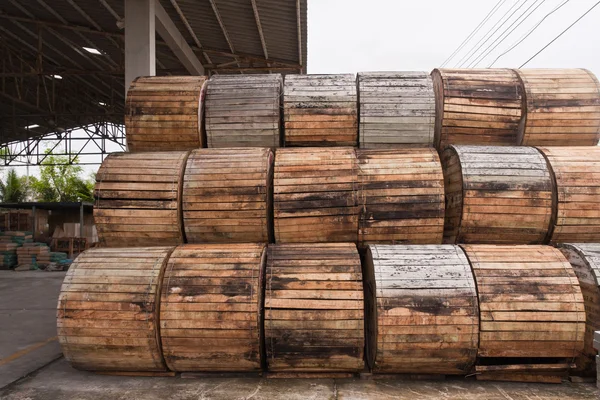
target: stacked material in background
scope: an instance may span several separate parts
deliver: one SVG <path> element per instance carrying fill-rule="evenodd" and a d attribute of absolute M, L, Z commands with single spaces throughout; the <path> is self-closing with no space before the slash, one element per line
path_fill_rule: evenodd
<path fill-rule="evenodd" d="M 18 265 L 17 249 L 25 243 L 32 242 L 32 232 L 24 231 L 8 231 L 4 232 L 0 232 L 0 269 L 12 269 Z"/>
<path fill-rule="evenodd" d="M 43 256 L 49 256 L 50 250 L 48 246 L 44 243 L 35 242 L 33 243 L 24 243 L 23 246 L 17 249 L 18 262 L 18 266 L 15 270 L 24 270 L 39 269 L 40 266 L 44 266 L 44 264 L 38 262 L 38 257 Z"/>
<path fill-rule="evenodd" d="M 42 267 L 48 271 L 60 271 L 68 269 L 68 266 L 71 264 L 72 260 L 68 259 L 67 253 L 61 252 L 48 252 L 46 253 L 42 253 L 37 256 L 36 260 L 38 267 Z"/>

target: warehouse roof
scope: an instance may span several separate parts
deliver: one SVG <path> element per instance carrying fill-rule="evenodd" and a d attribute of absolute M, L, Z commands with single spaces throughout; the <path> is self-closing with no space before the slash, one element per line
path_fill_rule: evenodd
<path fill-rule="evenodd" d="M 124 110 L 124 0 L 4 0 L 0 5 L 0 53 L 3 59 L 0 83 L 0 144 L 39 136 L 53 132 L 61 132 L 100 121 L 122 123 Z M 160 2 L 209 74 L 222 73 L 297 73 L 306 71 L 307 0 L 160 0 Z M 157 33 L 157 75 L 188 75 L 186 69 Z"/>

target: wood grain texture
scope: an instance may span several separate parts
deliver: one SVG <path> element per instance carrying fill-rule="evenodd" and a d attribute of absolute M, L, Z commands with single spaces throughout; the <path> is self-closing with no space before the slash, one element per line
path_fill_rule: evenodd
<path fill-rule="evenodd" d="M 600 331 L 600 244 L 596 243 L 571 243 L 569 244 L 561 244 L 560 249 L 572 266 L 578 279 L 583 296 L 586 315 L 586 325 L 583 351 L 579 355 L 575 362 L 576 365 L 575 374 L 584 376 L 595 377 L 597 370 L 596 362 L 597 350 L 594 349 L 594 331 Z"/>
<path fill-rule="evenodd" d="M 58 335 L 64 356 L 75 368 L 98 371 L 166 371 L 160 347 L 158 328 L 158 307 L 162 278 L 167 259 L 173 247 L 134 247 L 112 249 L 100 248 L 90 249 L 79 255 L 69 269 L 62 286 L 58 301 L 57 314 Z"/>
<path fill-rule="evenodd" d="M 425 72 L 403 72 L 361 72 L 357 76 L 359 107 L 359 139 L 361 148 L 417 147 L 423 147 L 432 146 L 434 141 L 435 99 L 432 80 L 429 74 Z"/>
<path fill-rule="evenodd" d="M 266 147 L 275 148 L 280 146 L 280 137 L 282 84 L 283 80 L 281 74 L 271 74 L 247 75 L 236 76 L 228 75 L 213 75 L 207 83 L 205 119 L 205 128 L 208 148 L 233 147 Z"/>
<path fill-rule="evenodd" d="M 532 147 L 506 146 L 474 146 L 458 145 L 449 147 L 441 154 L 444 172 L 446 199 L 446 219 L 444 235 L 444 243 L 486 243 L 541 244 L 546 241 L 551 224 L 553 213 L 553 186 L 552 177 L 544 157 L 538 150 Z"/>
<path fill-rule="evenodd" d="M 227 149 L 199 149 L 192 152 L 188 158 L 183 183 L 183 222 L 188 243 L 228 243 L 267 242 L 272 241 L 272 208 L 271 204 L 273 172 L 273 152 L 267 148 L 229 148 Z"/>
<path fill-rule="evenodd" d="M 299 244 L 269 245 L 265 278 L 265 345 L 268 370 L 272 372 L 360 372 L 364 366 L 364 318 L 363 288 L 360 258 L 355 245 L 347 243 L 327 244 Z"/>
<path fill-rule="evenodd" d="M 275 157 L 274 190 L 274 219 L 275 239 L 277 243 L 342 242 L 356 242 L 358 234 L 358 201 L 357 196 L 358 170 L 354 148 L 342 147 L 329 149 L 325 148 L 279 149 Z"/>
<path fill-rule="evenodd" d="M 302 75 L 290 74 L 285 77 L 284 86 L 284 142 L 286 146 L 356 146 L 358 142 L 357 101 L 356 81 L 353 74 L 326 75 Z"/>
<path fill-rule="evenodd" d="M 596 146 L 600 138 L 600 84 L 594 74 L 584 69 L 521 69 L 516 71 L 523 84 L 526 102 L 526 109 L 525 122 L 519 133 L 518 143 L 523 145 L 544 146 Z"/>
<path fill-rule="evenodd" d="M 175 245 L 184 243 L 180 212 L 181 188 L 182 177 L 188 153 L 184 151 L 177 152 L 131 153 L 113 153 L 106 158 L 96 174 L 94 220 L 97 227 L 100 244 L 106 247 L 121 247 L 163 245 Z"/>
<path fill-rule="evenodd" d="M 478 379 L 512 380 L 511 374 L 529 374 L 548 373 L 548 368 L 554 365 L 555 369 L 549 375 L 559 376 L 565 374 L 571 361 L 583 350 L 585 329 L 585 314 L 583 296 L 576 276 L 570 264 L 559 250 L 549 246 L 533 245 L 462 245 L 472 266 L 478 291 L 480 311 L 480 335 L 478 355 Z"/>
<path fill-rule="evenodd" d="M 550 243 L 579 242 L 600 242 L 600 147 L 595 147 L 579 146 L 575 147 L 538 147 L 548 161 L 555 180 L 557 196 L 556 200 L 556 215 Z"/>
<path fill-rule="evenodd" d="M 136 78 L 132 83 L 127 93 L 125 108 L 125 122 L 128 147 L 130 152 L 161 151 L 188 150 L 204 147 L 202 127 L 204 95 L 204 90 L 207 77 L 203 76 L 154 76 Z"/>
<path fill-rule="evenodd" d="M 523 97 L 521 84 L 516 72 L 509 69 L 433 69 L 432 76 L 436 99 L 435 144 L 440 151 L 450 144 L 495 145 L 515 145 L 522 117 L 522 105 Z"/>
<path fill-rule="evenodd" d="M 160 314 L 160 333 L 165 360 L 169 369 L 175 371 L 231 372 L 248 371 L 257 371 L 261 369 L 260 335 L 262 296 L 263 290 L 262 283 L 266 252 L 264 244 L 197 244 L 178 246 L 169 259 L 163 279 Z"/>
<path fill-rule="evenodd" d="M 434 148 L 379 150 L 360 149 L 356 151 L 358 160 L 359 198 L 359 245 L 375 243 L 392 243 L 433 244 L 442 242 L 444 219 L 444 200 L 443 175 L 439 158 Z"/>
<path fill-rule="evenodd" d="M 364 260 L 365 288 L 365 300 L 367 316 L 367 362 L 375 373 L 438 374 L 468 374 L 476 360 L 479 329 L 479 312 L 474 278 L 468 260 L 460 247 L 452 245 L 369 245 Z"/>

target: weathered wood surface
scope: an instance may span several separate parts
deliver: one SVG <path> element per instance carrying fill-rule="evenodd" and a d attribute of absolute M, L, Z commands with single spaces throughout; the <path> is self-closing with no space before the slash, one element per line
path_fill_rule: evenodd
<path fill-rule="evenodd" d="M 353 74 L 326 75 L 302 75 L 290 74 L 285 77 L 284 84 L 284 142 L 286 146 L 356 146 L 358 142 L 357 97 L 356 82 Z"/>
<path fill-rule="evenodd" d="M 516 71 L 523 84 L 526 102 L 526 110 L 525 121 L 519 133 L 518 143 L 523 145 L 546 146 L 596 146 L 600 138 L 600 84 L 594 74 L 584 69 L 521 69 Z"/>
<path fill-rule="evenodd" d="M 132 82 L 127 94 L 125 114 L 125 122 L 128 146 L 130 152 L 189 150 L 203 147 L 202 117 L 204 98 L 204 90 L 207 77 L 203 76 L 156 76 L 154 77 L 139 77 Z"/>
<path fill-rule="evenodd" d="M 183 232 L 180 203 L 182 177 L 188 153 L 184 151 L 176 152 L 132 153 L 113 153 L 104 160 L 96 175 L 94 218 L 97 227 L 100 244 L 106 247 L 115 247 L 175 245 L 183 243 Z"/>
<path fill-rule="evenodd" d="M 188 158 L 183 183 L 183 223 L 188 243 L 218 243 L 269 242 L 272 238 L 271 218 L 272 214 L 271 202 L 273 171 L 273 152 L 267 148 L 230 148 L 226 149 L 199 149 L 192 152 Z"/>
<path fill-rule="evenodd" d="M 586 315 L 586 324 L 584 344 L 583 350 L 576 360 L 576 374 L 593 377 L 596 377 L 596 360 L 597 352 L 594 347 L 594 331 L 600 331 L 600 244 L 596 243 L 572 243 L 570 244 L 561 244 L 560 249 L 572 266 L 578 279 L 583 296 Z"/>
<path fill-rule="evenodd" d="M 258 75 L 213 75 L 207 84 L 205 107 L 205 128 L 208 148 L 225 147 L 266 147 L 275 148 L 280 146 L 280 118 L 282 86 L 283 80 L 281 74 L 262 74 Z"/>
<path fill-rule="evenodd" d="M 167 259 L 173 247 L 133 247 L 112 249 L 102 248 L 90 249 L 78 256 L 67 273 L 60 292 L 57 309 L 58 336 L 64 356 L 75 368 L 100 371 L 165 371 L 166 367 L 161 353 L 158 329 L 158 305 L 162 278 Z"/>
<path fill-rule="evenodd" d="M 359 107 L 359 135 L 360 147 L 364 148 L 417 147 L 432 146 L 434 141 L 435 99 L 432 80 L 429 74 L 425 72 L 406 72 L 362 72 L 357 75 Z"/>
<path fill-rule="evenodd" d="M 261 370 L 260 336 L 262 293 L 262 283 L 266 252 L 264 244 L 196 244 L 179 246 L 170 257 L 164 274 L 160 313 L 160 333 L 166 365 L 173 371 L 235 372 Z"/>
<path fill-rule="evenodd" d="M 461 248 L 454 245 L 369 245 L 364 259 L 366 316 L 367 322 L 367 363 L 377 373 L 434 374 L 468 374 L 476 360 L 479 329 L 479 313 L 475 283 L 469 262 Z"/>
<path fill-rule="evenodd" d="M 360 372 L 364 366 L 364 317 L 363 288 L 360 257 L 355 245 L 347 243 L 327 244 L 300 244 L 268 245 L 265 292 L 265 345 L 268 370 L 272 372 Z"/>
<path fill-rule="evenodd" d="M 577 147 L 538 147 L 547 159 L 555 179 L 557 197 L 556 216 L 550 243 L 600 242 L 600 147 L 593 147 L 579 146 Z"/>
<path fill-rule="evenodd" d="M 511 69 L 434 69 L 432 75 L 436 99 L 435 144 L 438 149 L 443 150 L 450 144 L 513 145 L 517 144 L 517 136 L 522 115 L 522 87 L 517 74 Z"/>
<path fill-rule="evenodd" d="M 354 148 L 342 147 L 340 148 L 325 148 L 279 149 L 275 158 L 274 189 L 274 219 L 275 239 L 276 243 L 343 242 L 356 242 L 358 234 L 358 210 L 357 201 L 358 171 Z"/>
<path fill-rule="evenodd" d="M 553 214 L 553 186 L 552 177 L 544 157 L 538 150 L 532 147 L 505 146 L 470 146 L 461 145 L 448 147 L 442 154 L 442 160 L 444 171 L 446 202 L 446 221 L 444 229 L 444 243 L 489 243 L 540 244 L 546 242 Z"/>
<path fill-rule="evenodd" d="M 569 362 L 577 356 L 583 348 L 585 329 L 585 313 L 583 296 L 576 276 L 570 264 L 560 251 L 550 246 L 532 245 L 462 245 L 472 266 L 478 291 L 480 312 L 480 336 L 478 354 L 478 370 L 485 366 L 486 372 L 476 377 L 483 379 L 512 380 L 511 375 L 529 375 L 531 379 L 541 372 L 545 372 L 554 364 L 566 365 L 551 371 L 550 375 L 559 376 L 567 371 Z"/>
<path fill-rule="evenodd" d="M 357 149 L 359 190 L 359 245 L 375 243 L 395 243 L 430 244 L 441 243 L 444 223 L 444 198 L 443 175 L 439 157 L 434 148 L 409 149 L 379 150 Z"/>

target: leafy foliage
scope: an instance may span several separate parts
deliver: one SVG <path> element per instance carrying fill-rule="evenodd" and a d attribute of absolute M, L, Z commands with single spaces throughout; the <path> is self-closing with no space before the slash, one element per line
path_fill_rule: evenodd
<path fill-rule="evenodd" d="M 40 178 L 32 181 L 31 185 L 36 192 L 38 201 L 58 202 L 69 201 L 93 201 L 93 194 L 94 182 L 91 180 L 83 180 L 80 176 L 83 171 L 82 167 L 74 164 L 69 164 L 69 159 L 65 156 L 57 156 L 49 154 L 40 167 Z M 73 161 L 77 162 L 77 158 Z"/>
<path fill-rule="evenodd" d="M 24 182 L 21 178 L 20 179 L 14 169 L 10 169 L 7 174 L 5 183 L 0 180 L 0 197 L 3 202 L 11 203 L 15 203 L 22 202 L 26 200 L 27 192 Z"/>

